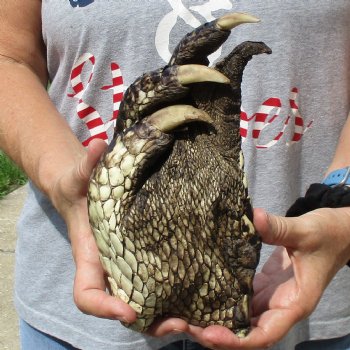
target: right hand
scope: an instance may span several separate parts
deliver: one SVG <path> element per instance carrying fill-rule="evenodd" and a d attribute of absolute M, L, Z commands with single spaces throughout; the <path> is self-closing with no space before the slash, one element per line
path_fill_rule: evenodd
<path fill-rule="evenodd" d="M 212 326 L 202 329 L 190 327 L 189 332 L 203 345 L 217 350 L 250 349 L 267 348 L 282 339 L 297 322 L 309 316 L 316 307 L 325 289 L 338 270 L 346 264 L 350 257 L 350 237 L 349 233 L 350 221 L 350 208 L 322 208 L 297 217 L 281 217 L 268 214 L 260 209 L 256 209 L 254 215 L 254 224 L 265 243 L 278 246 L 274 252 L 265 264 L 261 272 L 257 274 L 254 283 L 255 294 L 253 300 L 252 330 L 247 337 L 239 339 L 230 330 L 220 326 Z"/>

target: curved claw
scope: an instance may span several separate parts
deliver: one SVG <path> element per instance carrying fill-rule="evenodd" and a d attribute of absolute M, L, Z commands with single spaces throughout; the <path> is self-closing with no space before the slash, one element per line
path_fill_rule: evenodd
<path fill-rule="evenodd" d="M 204 65 L 208 65 L 209 63 L 207 56 L 214 52 L 226 41 L 230 34 L 231 29 L 243 23 L 255 23 L 259 22 L 259 19 L 251 15 L 244 13 L 233 13 L 222 16 L 221 18 L 204 24 L 186 35 L 180 42 L 175 49 L 168 65 L 178 65 L 194 63 Z"/>
<path fill-rule="evenodd" d="M 226 84 L 230 83 L 230 80 L 223 74 L 214 69 L 201 65 L 192 64 L 190 65 L 186 65 L 178 67 L 178 72 L 177 76 L 180 83 L 184 85 L 193 83 L 206 82 L 214 82 Z"/>
<path fill-rule="evenodd" d="M 208 114 L 202 110 L 200 110 L 189 105 L 176 105 L 161 109 L 145 119 L 144 121 L 154 126 L 161 131 L 167 133 L 180 126 L 187 123 L 197 121 L 212 123 L 212 120 Z"/>
<path fill-rule="evenodd" d="M 223 16 L 216 21 L 216 25 L 218 29 L 225 30 L 230 30 L 237 26 L 241 24 L 248 23 L 257 23 L 261 21 L 256 17 L 246 13 L 232 13 Z"/>
<path fill-rule="evenodd" d="M 189 90 L 187 86 L 188 84 L 204 82 L 213 82 L 229 84 L 230 80 L 223 74 L 214 69 L 199 65 L 184 65 L 182 66 L 173 66 L 151 72 L 140 77 L 128 88 L 124 96 L 120 111 L 120 115 L 117 121 L 115 135 L 119 132 L 132 125 L 146 116 L 154 112 L 157 108 L 162 107 L 166 104 L 173 104 L 186 96 Z"/>

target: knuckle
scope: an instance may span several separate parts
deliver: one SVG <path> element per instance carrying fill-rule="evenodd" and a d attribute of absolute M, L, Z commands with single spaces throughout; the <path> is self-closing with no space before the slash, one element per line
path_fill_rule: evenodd
<path fill-rule="evenodd" d="M 289 226 L 287 220 L 281 217 L 273 217 L 273 221 L 271 226 L 272 228 L 272 232 L 277 242 L 283 242 L 288 235 L 289 231 Z"/>

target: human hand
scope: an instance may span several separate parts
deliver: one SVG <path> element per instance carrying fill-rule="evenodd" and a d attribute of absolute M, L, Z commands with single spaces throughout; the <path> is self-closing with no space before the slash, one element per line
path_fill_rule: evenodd
<path fill-rule="evenodd" d="M 85 313 L 104 318 L 117 319 L 126 322 L 133 322 L 136 317 L 135 311 L 128 305 L 122 301 L 115 298 L 106 293 L 105 274 L 99 260 L 98 250 L 89 223 L 86 197 L 88 182 L 93 168 L 107 146 L 103 140 L 93 140 L 86 151 L 82 151 L 75 164 L 72 165 L 70 169 L 65 169 L 61 176 L 55 182 L 50 194 L 51 199 L 54 205 L 66 222 L 71 243 L 72 251 L 76 266 L 76 272 L 74 284 L 74 299 L 78 308 Z"/>
<path fill-rule="evenodd" d="M 346 264 L 350 256 L 350 208 L 339 208 L 335 209 L 323 208 L 308 213 L 299 217 L 293 218 L 280 217 L 268 214 L 260 209 L 255 209 L 254 223 L 264 242 L 278 246 L 255 279 L 255 292 L 252 305 L 252 329 L 246 338 L 239 339 L 228 329 L 218 326 L 211 326 L 204 329 L 190 326 L 185 330 L 193 335 L 195 339 L 205 346 L 215 349 L 256 349 L 269 347 L 284 337 L 291 328 L 299 321 L 310 315 L 317 305 L 325 289 L 338 270 Z M 165 328 L 164 324 L 155 330 L 159 335 Z M 170 327 L 170 323 L 165 325 Z"/>

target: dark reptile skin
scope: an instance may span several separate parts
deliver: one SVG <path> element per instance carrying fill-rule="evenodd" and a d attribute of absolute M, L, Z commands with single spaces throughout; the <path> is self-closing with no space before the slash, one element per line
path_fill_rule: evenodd
<path fill-rule="evenodd" d="M 130 304 L 138 312 L 138 320 L 129 327 L 138 331 L 146 331 L 157 318 L 172 316 L 183 318 L 192 324 L 204 327 L 215 324 L 226 326 L 240 336 L 246 335 L 250 326 L 250 302 L 253 291 L 252 283 L 260 252 L 261 241 L 252 224 L 252 211 L 244 174 L 239 131 L 240 117 L 240 86 L 244 67 L 253 55 L 271 52 L 263 43 L 245 42 L 238 47 L 215 68 L 230 78 L 232 84 L 200 83 L 184 87 L 177 80 L 177 66 L 170 66 L 142 76 L 129 89 L 126 93 L 114 140 L 95 170 L 89 187 L 89 207 L 90 221 L 101 255 L 101 260 L 110 282 L 113 294 Z M 188 35 L 175 51 L 171 63 L 183 64 L 205 62 L 206 55 L 213 50 L 227 38 L 229 32 L 217 30 L 213 21 Z M 161 106 L 173 103 L 187 103 L 206 111 L 212 119 L 212 123 L 191 123 L 166 135 L 148 122 L 147 115 Z M 207 40 L 212 49 L 203 50 L 202 46 L 203 30 L 215 33 L 215 40 Z M 184 55 L 183 50 L 190 51 L 190 55 Z M 148 96 L 146 102 L 139 96 Z"/>

